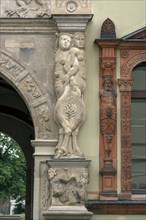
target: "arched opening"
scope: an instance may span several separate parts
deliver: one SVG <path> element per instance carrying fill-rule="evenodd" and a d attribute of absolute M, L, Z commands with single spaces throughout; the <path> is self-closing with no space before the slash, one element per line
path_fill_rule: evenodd
<path fill-rule="evenodd" d="M 26 163 L 24 155 L 20 147 L 15 140 L 5 134 L 0 132 L 0 213 L 2 214 L 6 214 L 10 215 L 15 214 L 21 214 L 25 213 L 26 181 Z"/>
<path fill-rule="evenodd" d="M 1 132 L 6 134 L 12 138 L 18 143 L 22 150 L 26 161 L 26 205 L 25 218 L 26 220 L 30 220 L 32 219 L 33 195 L 33 169 L 34 165 L 33 156 L 33 152 L 34 152 L 30 142 L 34 137 L 34 132 L 33 123 L 31 117 L 31 116 L 27 107 L 23 100 L 16 90 L 7 81 L 1 77 L 0 78 L 0 130 Z"/>
<path fill-rule="evenodd" d="M 133 81 L 131 97 L 131 123 L 132 143 L 132 193 L 145 194 L 146 192 L 146 62 L 142 62 L 135 67 L 132 72 L 132 77 Z"/>

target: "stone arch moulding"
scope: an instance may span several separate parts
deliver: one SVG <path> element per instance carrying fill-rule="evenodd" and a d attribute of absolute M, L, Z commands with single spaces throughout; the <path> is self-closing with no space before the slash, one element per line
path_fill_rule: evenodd
<path fill-rule="evenodd" d="M 121 100 L 121 154 L 121 193 L 119 197 L 119 198 L 123 200 L 127 200 L 131 199 L 132 192 L 131 185 L 132 181 L 131 180 L 131 172 L 132 160 L 131 156 L 132 152 L 131 141 L 131 102 L 132 80 L 132 71 L 139 63 L 146 62 L 146 52 L 145 48 L 146 46 L 146 42 L 143 41 L 140 45 L 139 42 L 135 42 L 135 44 L 132 42 L 128 42 L 128 40 L 125 44 L 125 42 L 121 42 L 120 49 L 120 59 L 121 73 L 121 77 L 119 80 L 119 85 Z"/>
<path fill-rule="evenodd" d="M 15 88 L 22 98 L 26 104 L 31 115 L 35 131 L 35 139 L 51 139 L 53 138 L 53 134 L 52 129 L 50 124 L 51 114 L 51 106 L 50 99 L 44 87 L 41 86 L 39 82 L 35 73 L 27 67 L 27 65 L 18 59 L 13 59 L 11 55 L 5 51 L 0 50 L 0 75 L 5 79 Z"/>

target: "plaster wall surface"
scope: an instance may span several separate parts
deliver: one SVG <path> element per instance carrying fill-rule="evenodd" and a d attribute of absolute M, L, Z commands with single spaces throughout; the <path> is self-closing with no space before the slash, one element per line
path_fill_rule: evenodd
<path fill-rule="evenodd" d="M 141 220 L 145 220 L 145 215 L 96 215 L 92 217 L 92 220 L 139 220 L 137 219 Z"/>
<path fill-rule="evenodd" d="M 86 31 L 86 48 L 87 70 L 87 85 L 85 94 L 86 114 L 86 119 L 80 131 L 79 138 L 79 143 L 81 147 L 87 158 L 91 160 L 90 171 L 90 182 L 88 188 L 88 199 L 98 199 L 99 173 L 99 123 L 99 51 L 98 47 L 94 43 L 95 38 L 100 38 L 101 27 L 104 21 L 109 18 L 113 21 L 115 25 L 117 38 L 121 38 L 126 35 L 135 31 L 145 26 L 146 24 L 146 0 L 133 0 L 135 1 L 127 0 L 126 1 L 120 0 L 115 1 L 109 0 L 92 0 L 91 3 L 92 8 L 92 12 L 94 15 L 92 20 L 89 24 Z M 117 154 L 118 166 L 118 174 L 117 172 L 118 180 L 118 194 L 120 191 L 120 110 L 120 106 L 119 89 L 117 92 L 117 123 L 118 135 L 117 133 L 118 140 L 118 144 L 117 148 L 118 150 Z M 117 78 L 121 78 L 120 77 L 119 51 L 117 54 Z"/>

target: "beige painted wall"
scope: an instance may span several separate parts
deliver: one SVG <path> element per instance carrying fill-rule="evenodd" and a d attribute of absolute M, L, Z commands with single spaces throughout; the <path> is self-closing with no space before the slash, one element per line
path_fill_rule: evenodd
<path fill-rule="evenodd" d="M 89 194 L 89 199 L 98 199 L 99 163 L 99 159 L 98 161 L 99 153 L 99 80 L 98 76 L 99 72 L 99 55 L 98 46 L 94 45 L 94 41 L 96 38 L 100 38 L 100 33 L 101 27 L 104 21 L 109 18 L 115 23 L 116 29 L 117 38 L 120 38 L 141 28 L 146 25 L 146 1 L 144 0 L 92 0 L 92 11 L 94 15 L 93 19 L 88 26 L 86 32 L 86 47 L 87 69 L 87 86 L 85 96 L 84 95 L 85 100 L 87 113 L 86 120 L 83 125 L 80 131 L 79 138 L 79 144 L 86 156 L 86 158 L 91 160 L 90 171 L 90 183 L 88 188 Z M 118 192 L 120 192 L 120 136 L 118 135 Z M 119 99 L 119 91 L 118 94 L 118 133 L 120 135 L 119 116 L 120 116 L 119 107 L 120 100 Z M 119 65 L 119 59 L 117 61 L 117 78 L 121 77 L 120 76 Z M 119 52 L 117 56 L 119 57 Z"/>
<path fill-rule="evenodd" d="M 144 215 L 96 215 L 92 217 L 92 220 L 145 220 L 146 218 L 146 216 Z"/>

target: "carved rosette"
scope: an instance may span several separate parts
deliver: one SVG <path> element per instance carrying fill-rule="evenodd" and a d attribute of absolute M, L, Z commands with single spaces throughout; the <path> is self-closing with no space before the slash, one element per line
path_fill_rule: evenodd
<path fill-rule="evenodd" d="M 119 88 L 121 95 L 121 196 L 120 194 L 121 199 L 130 199 L 131 197 L 131 163 L 132 165 L 131 156 L 132 151 L 131 144 L 131 100 L 132 82 L 132 78 L 131 73 L 134 67 L 140 63 L 146 61 L 146 55 L 145 51 L 139 50 L 130 49 L 126 49 L 121 47 L 121 56 L 120 60 L 121 66 L 121 79 L 118 80 Z"/>

